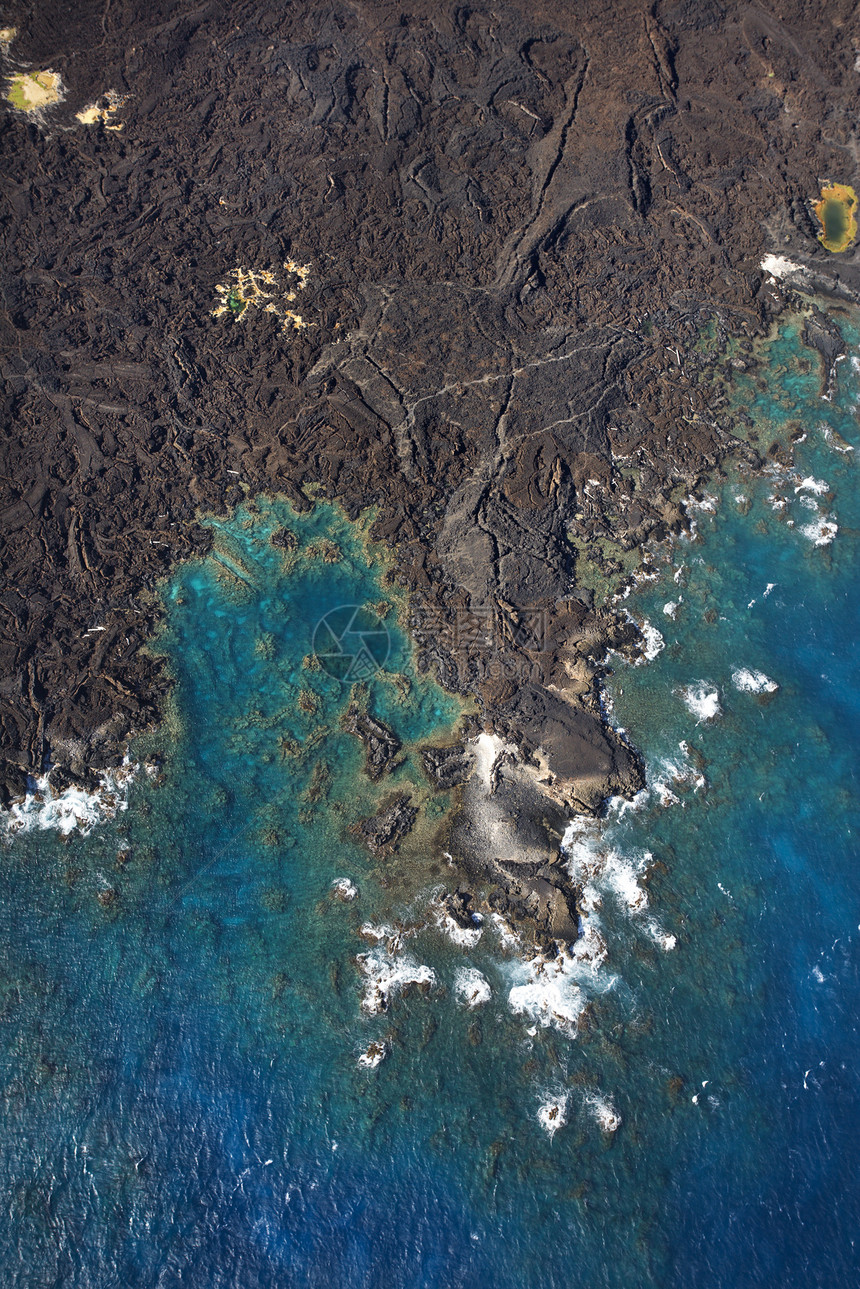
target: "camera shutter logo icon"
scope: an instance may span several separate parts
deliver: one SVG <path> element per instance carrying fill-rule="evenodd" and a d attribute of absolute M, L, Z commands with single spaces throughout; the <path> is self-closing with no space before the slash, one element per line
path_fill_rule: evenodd
<path fill-rule="evenodd" d="M 350 683 L 366 680 L 383 667 L 390 654 L 391 644 L 389 632 L 379 615 L 366 606 L 344 605 L 331 610 L 320 619 L 315 629 L 313 639 L 313 651 L 322 669 L 338 680 Z"/>

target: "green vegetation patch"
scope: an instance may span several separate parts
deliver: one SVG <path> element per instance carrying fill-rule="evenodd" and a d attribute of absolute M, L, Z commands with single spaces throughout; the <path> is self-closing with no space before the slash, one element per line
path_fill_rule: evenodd
<path fill-rule="evenodd" d="M 626 551 L 621 544 L 608 537 L 584 538 L 568 532 L 568 540 L 576 552 L 576 579 L 579 586 L 592 591 L 602 600 L 617 592 L 629 576 L 638 570 L 642 561 L 641 551 L 637 545 Z"/>
<path fill-rule="evenodd" d="M 289 260 L 282 265 L 282 270 L 238 268 L 231 271 L 226 282 L 216 285 L 217 303 L 211 314 L 215 317 L 229 315 L 236 321 L 245 320 L 253 307 L 278 317 L 283 332 L 300 331 L 314 325 L 289 306 L 297 300 L 297 293 L 306 289 L 311 267 Z"/>
<path fill-rule="evenodd" d="M 15 73 L 11 78 L 6 96 L 8 101 L 19 110 L 32 113 L 59 102 L 62 96 L 62 87 L 60 75 L 48 69 L 32 73 Z"/>

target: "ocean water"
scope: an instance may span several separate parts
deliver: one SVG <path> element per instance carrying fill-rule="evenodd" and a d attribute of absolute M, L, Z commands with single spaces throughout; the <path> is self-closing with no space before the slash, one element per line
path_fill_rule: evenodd
<path fill-rule="evenodd" d="M 169 723 L 132 750 L 140 766 L 115 816 L 60 832 L 35 800 L 7 838 L 0 880 L 1 1085 L 0 1284 L 12 1286 L 362 1286 L 634 1287 L 845 1286 L 858 1281 L 858 940 L 860 933 L 857 770 L 860 487 L 857 474 L 858 320 L 840 316 L 849 350 L 831 400 L 823 400 L 817 361 L 789 320 L 766 351 L 766 380 L 738 372 L 734 389 L 763 444 L 802 433 L 793 468 L 723 479 L 696 513 L 696 536 L 653 554 L 653 574 L 623 604 L 650 632 L 652 660 L 638 667 L 610 657 L 606 703 L 649 762 L 648 788 L 634 803 L 612 802 L 604 821 L 573 820 L 565 842 L 589 909 L 576 949 L 545 962 L 490 920 L 458 938 L 440 915 L 437 897 L 452 877 L 432 832 L 448 801 L 425 782 L 414 745 L 454 735 L 461 706 L 416 672 L 382 556 L 331 506 L 301 517 L 265 498 L 216 523 L 214 555 L 179 568 L 165 592 L 167 627 L 157 642 L 177 680 Z M 404 742 L 404 763 L 381 785 L 366 778 L 359 742 L 339 726 L 353 687 Z M 420 825 L 400 858 L 373 859 L 349 830 L 396 789 L 421 805 Z M 286 548 L 269 540 L 283 526 L 293 534 Z"/>

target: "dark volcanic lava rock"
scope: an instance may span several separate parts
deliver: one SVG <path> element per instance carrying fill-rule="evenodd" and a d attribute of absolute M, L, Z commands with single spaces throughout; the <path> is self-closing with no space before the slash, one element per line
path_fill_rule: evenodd
<path fill-rule="evenodd" d="M 506 864 L 496 860 L 494 876 L 499 884 L 490 891 L 488 903 L 492 910 L 514 921 L 531 923 L 536 941 L 542 948 L 549 948 L 558 940 L 570 945 L 579 937 L 579 920 L 578 903 L 582 895 L 561 864 L 548 864 L 540 866 Z"/>
<path fill-rule="evenodd" d="M 423 767 L 427 776 L 434 785 L 446 789 L 459 785 L 465 781 L 471 771 L 471 762 L 462 744 L 443 747 L 429 747 L 422 749 L 421 756 Z"/>
<path fill-rule="evenodd" d="M 604 723 L 600 713 L 562 701 L 557 695 L 531 683 L 520 687 L 512 699 L 501 707 L 499 724 L 527 750 L 541 748 L 547 755 L 554 774 L 561 781 L 599 784 L 597 799 L 579 799 L 579 805 L 593 809 L 607 793 L 605 788 L 621 792 L 635 791 L 644 786 L 643 768 L 638 758 Z"/>
<path fill-rule="evenodd" d="M 809 311 L 805 320 L 804 333 L 804 341 L 819 352 L 823 371 L 825 392 L 829 397 L 836 376 L 836 361 L 845 351 L 845 344 L 841 333 L 837 325 L 814 305 Z"/>
<path fill-rule="evenodd" d="M 446 912 L 461 929 L 473 930 L 479 922 L 472 907 L 473 897 L 470 892 L 461 888 L 445 896 L 443 903 Z"/>
<path fill-rule="evenodd" d="M 351 830 L 355 836 L 365 844 L 372 853 L 380 857 L 386 856 L 396 851 L 403 838 L 408 835 L 414 825 L 418 812 L 407 795 L 403 793 L 393 801 L 382 806 L 377 814 L 366 820 L 353 826 Z"/>
<path fill-rule="evenodd" d="M 397 762 L 397 755 L 401 747 L 401 742 L 389 727 L 360 708 L 357 703 L 351 703 L 341 721 L 342 726 L 346 731 L 355 735 L 361 740 L 365 750 L 365 772 L 372 781 L 376 782 L 385 774 L 391 771 Z"/>
<path fill-rule="evenodd" d="M 263 0 L 83 0 L 74 6 L 9 0 L 15 65 L 60 71 L 67 97 L 37 120 L 2 107 L 0 376 L 5 417 L 0 606 L 0 734 L 7 794 L 50 761 L 78 773 L 114 762 L 129 734 L 159 719 L 168 685 L 161 662 L 140 649 L 157 624 L 156 582 L 178 560 L 206 550 L 211 537 L 195 520 L 266 488 L 306 510 L 315 494 L 339 500 L 350 517 L 376 507 L 375 537 L 396 549 L 395 582 L 413 591 L 423 659 L 453 688 L 476 697 L 489 724 L 507 725 L 565 769 L 625 778 L 625 753 L 590 710 L 593 695 L 563 685 L 561 656 L 586 659 L 610 628 L 594 578 L 622 576 L 620 554 L 683 521 L 670 495 L 694 487 L 737 442 L 710 367 L 696 347 L 702 325 L 754 339 L 783 303 L 758 269 L 767 250 L 802 261 L 812 281 L 850 297 L 860 282 L 856 251 L 832 257 L 818 244 L 809 199 L 821 175 L 843 176 L 856 114 L 852 0 L 784 0 L 778 16 L 741 3 L 563 0 L 479 8 L 363 0 L 317 5 L 269 5 Z M 213 317 L 221 286 L 240 268 L 291 272 L 302 330 L 260 308 Z M 123 100 L 112 122 L 82 126 L 75 114 L 113 89 Z M 500 637 L 467 631 L 461 616 L 472 608 L 493 615 Z M 542 643 L 528 625 L 545 615 Z M 309 268 L 302 288 L 289 264 Z M 561 685 L 570 716 L 551 697 Z"/>
<path fill-rule="evenodd" d="M 298 544 L 298 539 L 295 533 L 286 527 L 282 527 L 274 531 L 271 536 L 271 544 L 275 547 L 287 551 L 292 551 L 296 549 Z"/>

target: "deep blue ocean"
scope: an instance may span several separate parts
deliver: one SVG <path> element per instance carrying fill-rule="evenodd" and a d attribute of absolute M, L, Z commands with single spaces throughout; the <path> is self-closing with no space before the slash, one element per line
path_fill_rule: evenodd
<path fill-rule="evenodd" d="M 384 552 L 329 505 L 299 517 L 278 500 L 262 498 L 213 523 L 214 553 L 180 567 L 164 590 L 166 626 L 154 644 L 177 679 L 168 722 L 131 750 L 139 769 L 115 818 L 59 832 L 38 800 L 5 842 L 0 880 L 0 1088 L 0 1285 L 7 1286 L 390 1289 L 610 1289 L 840 1289 L 860 1282 L 860 1035 L 860 751 L 858 649 L 860 327 L 838 313 L 848 350 L 830 401 L 797 319 L 782 322 L 756 373 L 734 372 L 734 394 L 763 446 L 798 435 L 793 466 L 717 479 L 695 512 L 696 533 L 652 554 L 652 574 L 622 604 L 645 628 L 652 660 L 636 666 L 610 656 L 605 702 L 648 761 L 648 788 L 632 803 L 613 802 L 602 822 L 573 821 L 565 841 L 589 908 L 577 949 L 548 964 L 490 920 L 459 944 L 439 914 L 438 895 L 453 879 L 430 838 L 449 798 L 429 790 L 415 746 L 454 735 L 462 706 L 416 670 Z M 349 830 L 396 790 L 410 795 L 424 818 L 405 859 L 374 859 Z M 362 747 L 339 721 L 354 696 L 404 740 L 403 763 L 379 786 L 364 775 Z"/>

